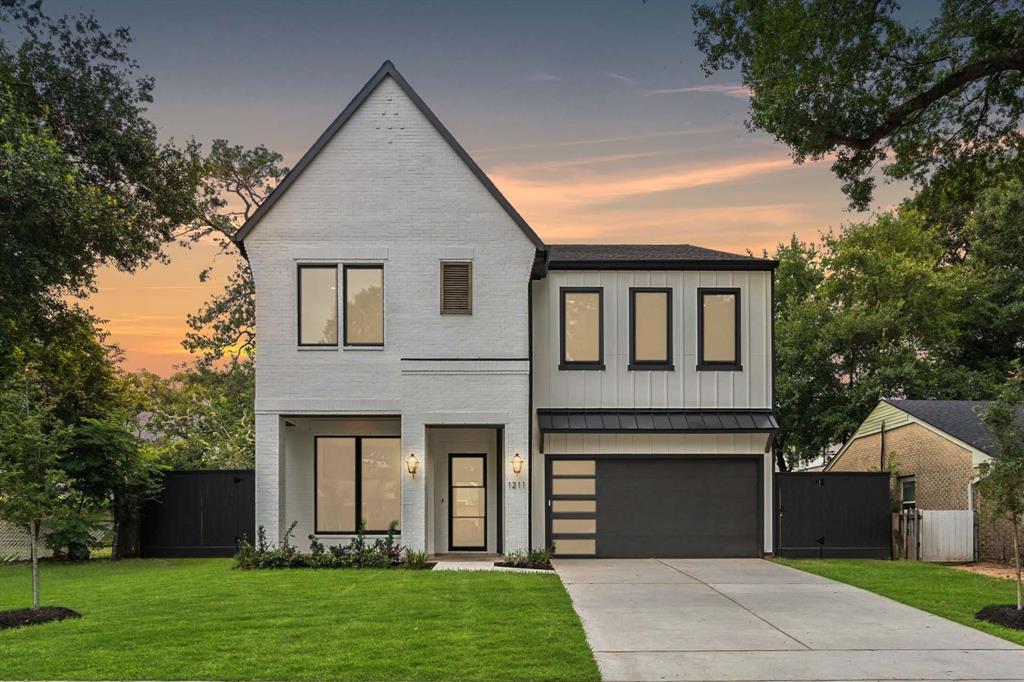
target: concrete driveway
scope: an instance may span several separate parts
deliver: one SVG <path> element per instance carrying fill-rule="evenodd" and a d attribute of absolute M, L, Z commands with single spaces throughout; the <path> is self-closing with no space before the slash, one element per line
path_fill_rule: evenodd
<path fill-rule="evenodd" d="M 573 601 L 605 680 L 1024 680 L 1024 649 L 998 638 L 859 589 L 760 559 L 667 560 L 557 560 L 554 565 Z"/>

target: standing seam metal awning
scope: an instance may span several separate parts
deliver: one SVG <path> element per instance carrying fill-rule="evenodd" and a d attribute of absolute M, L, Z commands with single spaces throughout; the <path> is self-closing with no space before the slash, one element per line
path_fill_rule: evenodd
<path fill-rule="evenodd" d="M 742 433 L 771 433 L 780 428 L 771 410 L 735 410 L 693 409 L 669 410 L 636 409 L 618 410 L 590 409 L 537 409 L 539 431 L 541 435 L 540 452 L 544 452 L 545 435 L 549 433 L 627 433 L 660 434 Z"/>

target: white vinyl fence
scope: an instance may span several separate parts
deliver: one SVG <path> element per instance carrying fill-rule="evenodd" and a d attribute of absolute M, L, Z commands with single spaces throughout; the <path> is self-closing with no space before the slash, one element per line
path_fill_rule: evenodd
<path fill-rule="evenodd" d="M 893 526 L 894 556 L 906 559 L 939 562 L 974 562 L 974 512 L 967 510 L 909 510 L 893 514 Z"/>

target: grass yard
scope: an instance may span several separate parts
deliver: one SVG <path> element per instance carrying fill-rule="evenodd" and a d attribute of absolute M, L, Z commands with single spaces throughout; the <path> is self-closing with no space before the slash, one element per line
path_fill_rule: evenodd
<path fill-rule="evenodd" d="M 839 559 L 820 560 L 776 558 L 776 562 L 865 589 L 928 612 L 1020 644 L 1024 645 L 1024 632 L 976 620 L 973 615 L 983 607 L 992 604 L 1015 604 L 1015 585 L 1013 581 L 961 571 L 943 565 L 923 562 Z"/>
<path fill-rule="evenodd" d="M 0 631 L 0 679 L 161 679 L 530 680 L 598 680 L 598 672 L 578 619 L 557 576 L 500 572 L 447 572 L 392 570 L 335 570 L 233 571 L 229 560 L 140 560 L 115 563 L 96 561 L 81 565 L 44 565 L 41 570 L 43 604 L 69 607 L 83 613 L 81 619 Z M 0 610 L 30 606 L 30 577 L 28 565 L 0 565 Z"/>

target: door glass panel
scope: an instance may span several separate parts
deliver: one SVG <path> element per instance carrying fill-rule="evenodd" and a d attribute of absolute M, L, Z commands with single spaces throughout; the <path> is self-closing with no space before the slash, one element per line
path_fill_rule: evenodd
<path fill-rule="evenodd" d="M 453 508 L 452 512 L 454 517 L 481 517 L 485 515 L 484 502 L 484 492 L 482 488 L 456 488 L 452 490 L 453 502 Z"/>
<path fill-rule="evenodd" d="M 356 438 L 335 438 L 316 438 L 316 532 L 355 532 L 355 472 Z"/>
<path fill-rule="evenodd" d="M 596 519 L 552 519 L 552 533 L 559 533 L 574 534 L 579 533 L 596 533 Z"/>
<path fill-rule="evenodd" d="M 450 545 L 457 548 L 462 547 L 481 547 L 485 545 L 484 528 L 484 518 L 473 517 L 475 518 L 452 518 L 452 537 L 450 541 Z"/>
<path fill-rule="evenodd" d="M 596 513 L 596 500 L 552 500 L 552 512 L 557 513 Z"/>
<path fill-rule="evenodd" d="M 554 460 L 552 463 L 552 474 L 556 476 L 567 475 L 578 475 L 591 476 L 595 475 L 595 460 Z"/>
<path fill-rule="evenodd" d="M 362 514 L 368 530 L 386 530 L 391 522 L 400 520 L 401 512 L 401 467 L 400 438 L 363 438 L 362 443 Z"/>
<path fill-rule="evenodd" d="M 554 539 L 554 553 L 564 555 L 568 554 L 591 555 L 595 554 L 596 550 L 596 540 L 590 539 Z"/>
<path fill-rule="evenodd" d="M 452 478 L 451 482 L 451 486 L 484 487 L 484 459 L 481 457 L 453 457 L 451 461 L 451 474 Z"/>
<path fill-rule="evenodd" d="M 588 479 L 554 478 L 552 481 L 552 495 L 595 495 L 595 479 Z"/>

